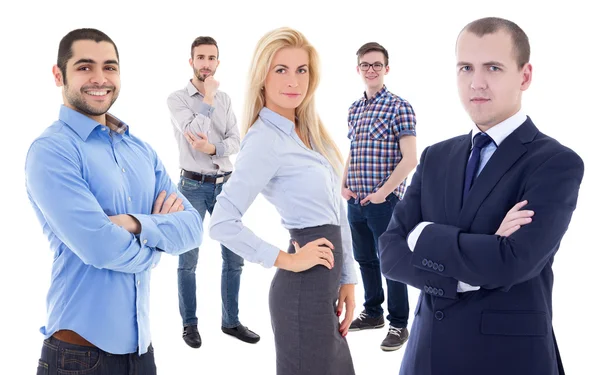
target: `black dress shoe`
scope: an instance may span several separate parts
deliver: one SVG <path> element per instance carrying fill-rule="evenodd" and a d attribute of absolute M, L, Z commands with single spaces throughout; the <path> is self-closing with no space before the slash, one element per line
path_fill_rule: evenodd
<path fill-rule="evenodd" d="M 197 325 L 191 325 L 189 326 L 185 326 L 183 330 L 183 339 L 187 345 L 193 348 L 198 348 L 200 347 L 202 342 L 201 339 L 200 335 L 198 331 Z"/>
<path fill-rule="evenodd" d="M 240 325 L 234 328 L 230 328 L 222 327 L 222 331 L 227 334 L 235 337 L 242 341 L 249 343 L 256 343 L 260 340 L 260 336 L 253 332 L 243 325 Z"/>

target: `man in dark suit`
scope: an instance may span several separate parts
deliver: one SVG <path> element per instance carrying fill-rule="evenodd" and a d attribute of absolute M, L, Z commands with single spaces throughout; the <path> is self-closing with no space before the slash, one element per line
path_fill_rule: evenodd
<path fill-rule="evenodd" d="M 564 373 L 552 326 L 552 262 L 575 209 L 584 169 L 583 161 L 576 153 L 540 132 L 521 108 L 521 95 L 531 84 L 532 69 L 529 59 L 529 41 L 522 29 L 511 21 L 497 18 L 484 18 L 470 23 L 460 33 L 456 44 L 458 86 L 461 99 L 474 124 L 472 132 L 438 143 L 425 149 L 404 199 L 396 207 L 388 229 L 380 238 L 381 269 L 385 277 L 413 286 L 421 290 L 415 313 L 411 337 L 405 352 L 400 373 L 404 375 L 481 375 L 552 375 Z"/>

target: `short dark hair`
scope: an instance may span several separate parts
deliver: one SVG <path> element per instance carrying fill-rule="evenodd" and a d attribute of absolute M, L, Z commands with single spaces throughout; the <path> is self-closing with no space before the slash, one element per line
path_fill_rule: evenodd
<path fill-rule="evenodd" d="M 118 61 L 119 59 L 119 54 L 116 45 L 110 37 L 101 31 L 91 28 L 83 28 L 77 29 L 71 31 L 62 38 L 59 44 L 57 64 L 62 73 L 64 82 L 66 85 L 66 69 L 68 60 L 73 57 L 73 51 L 72 47 L 75 42 L 81 40 L 91 40 L 99 43 L 104 41 L 113 44 Z"/>
<path fill-rule="evenodd" d="M 389 57 L 388 52 L 383 46 L 376 42 L 370 42 L 365 44 L 359 48 L 356 54 L 357 56 L 357 62 L 360 63 L 360 58 L 366 54 L 374 51 L 383 53 L 384 57 L 384 65 L 388 67 Z"/>
<path fill-rule="evenodd" d="M 500 30 L 505 30 L 510 34 L 512 41 L 518 67 L 521 68 L 530 61 L 530 46 L 528 37 L 522 29 L 514 22 L 504 19 L 496 17 L 488 17 L 473 21 L 463 28 L 463 31 L 468 31 L 480 37 L 482 37 L 488 34 L 492 34 Z"/>
<path fill-rule="evenodd" d="M 191 46 L 191 54 L 192 60 L 194 57 L 194 48 L 201 45 L 213 45 L 218 48 L 217 49 L 217 60 L 219 57 L 219 49 L 217 43 L 215 39 L 209 36 L 201 36 L 196 38 L 193 42 Z"/>

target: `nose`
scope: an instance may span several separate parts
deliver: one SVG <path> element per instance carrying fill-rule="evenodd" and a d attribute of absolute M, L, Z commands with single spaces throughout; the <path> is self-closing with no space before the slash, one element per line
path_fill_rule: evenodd
<path fill-rule="evenodd" d="M 476 90 L 482 90 L 487 88 L 487 83 L 486 78 L 484 72 L 480 71 L 476 71 L 470 76 L 472 77 L 471 84 L 471 89 Z"/>
<path fill-rule="evenodd" d="M 373 66 L 371 64 L 366 72 L 366 73 L 370 73 L 368 72 L 371 71 L 375 73 L 375 70 Z"/>
<path fill-rule="evenodd" d="M 105 76 L 104 71 L 103 69 L 96 69 L 94 73 L 91 78 L 91 82 L 98 85 L 103 85 L 107 80 Z"/>
<path fill-rule="evenodd" d="M 293 76 L 288 80 L 287 85 L 288 87 L 293 88 L 297 87 L 298 85 L 298 79 L 294 76 Z"/>

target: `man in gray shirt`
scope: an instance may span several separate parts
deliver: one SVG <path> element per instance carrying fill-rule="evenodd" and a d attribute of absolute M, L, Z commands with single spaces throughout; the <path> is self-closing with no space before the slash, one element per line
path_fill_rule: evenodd
<path fill-rule="evenodd" d="M 167 100 L 175 136 L 179 149 L 179 162 L 181 170 L 179 189 L 204 219 L 207 210 L 211 214 L 218 195 L 231 175 L 233 168 L 229 156 L 239 152 L 240 138 L 235 116 L 231 107 L 231 101 L 228 95 L 218 89 L 220 83 L 213 78 L 219 64 L 217 43 L 212 37 L 201 36 L 195 39 L 191 47 L 191 56 L 189 63 L 193 70 L 194 76 L 183 89 L 173 92 Z M 222 245 L 223 260 L 221 279 L 222 314 L 222 331 L 245 342 L 256 343 L 261 337 L 241 324 L 238 318 L 238 298 L 243 259 Z M 196 248 L 179 256 L 178 279 L 179 307 L 183 322 L 183 339 L 190 347 L 197 348 L 201 347 L 201 338 L 198 329 L 198 319 L 196 315 L 196 281 L 195 274 L 199 250 Z"/>

